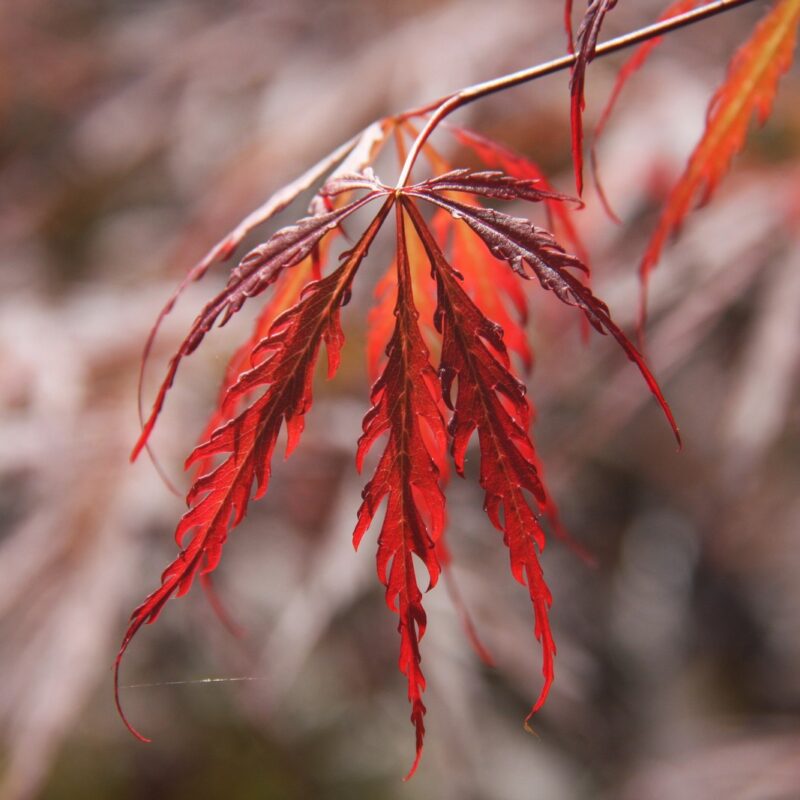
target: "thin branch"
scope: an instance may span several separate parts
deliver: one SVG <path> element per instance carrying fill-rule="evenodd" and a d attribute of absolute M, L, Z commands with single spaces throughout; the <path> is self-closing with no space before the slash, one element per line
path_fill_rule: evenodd
<path fill-rule="evenodd" d="M 471 86 L 403 115 L 405 117 L 434 112 L 411 147 L 397 183 L 398 189 L 405 185 L 421 148 L 441 121 L 455 110 L 487 96 L 569 68 L 577 61 L 577 54 L 572 53 L 550 61 Z M 754 0 L 716 0 L 703 6 L 675 17 L 658 22 L 599 44 L 596 48 L 594 58 L 602 57 L 661 35 L 693 24 L 749 3 Z"/>

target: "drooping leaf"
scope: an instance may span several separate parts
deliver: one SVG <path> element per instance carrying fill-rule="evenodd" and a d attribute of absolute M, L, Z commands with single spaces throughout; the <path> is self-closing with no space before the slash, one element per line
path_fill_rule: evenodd
<path fill-rule="evenodd" d="M 258 315 L 249 338 L 234 352 L 227 365 L 219 391 L 218 402 L 198 440 L 201 444 L 209 439 L 215 430 L 229 420 L 231 415 L 238 410 L 238 404 L 226 403 L 226 396 L 241 374 L 252 367 L 252 354 L 259 342 L 267 336 L 275 320 L 299 300 L 303 288 L 312 281 L 319 281 L 333 241 L 339 229 L 334 229 L 317 244 L 303 261 L 290 270 L 282 272 L 275 282 L 273 294 Z M 195 474 L 200 475 L 210 470 L 210 460 L 195 463 Z M 243 403 L 248 398 L 238 395 L 239 403 Z M 344 195 L 340 194 L 336 199 L 340 201 Z M 320 198 L 319 192 L 315 197 Z"/>
<path fill-rule="evenodd" d="M 606 14 L 617 5 L 617 0 L 590 0 L 588 7 L 581 21 L 577 35 L 577 59 L 572 69 L 570 84 L 571 132 L 572 152 L 577 191 L 578 195 L 582 195 L 583 185 L 583 125 L 582 116 L 585 105 L 584 89 L 586 69 L 594 57 L 599 33 Z"/>
<path fill-rule="evenodd" d="M 393 119 L 384 119 L 374 123 L 324 157 L 300 176 L 275 192 L 260 206 L 248 215 L 209 251 L 187 274 L 159 313 L 148 335 L 142 355 L 138 383 L 138 415 L 143 432 L 141 439 L 160 475 L 168 487 L 177 493 L 153 454 L 147 441 L 165 397 L 165 385 L 161 386 L 154 411 L 146 422 L 143 405 L 143 387 L 145 370 L 157 335 L 164 320 L 189 285 L 202 279 L 212 265 L 228 260 L 250 232 L 284 209 L 302 193 L 338 164 L 328 180 L 343 174 L 359 172 L 377 156 L 389 133 L 395 127 Z M 313 216 L 333 209 L 333 204 L 318 192 L 310 202 L 309 211 Z M 169 373 L 164 384 L 172 383 L 178 363 L 169 365 Z M 138 445 L 132 457 L 136 457 L 142 445 Z M 150 431 L 144 431 L 149 423 Z"/>
<path fill-rule="evenodd" d="M 656 381 L 639 352 L 612 319 L 607 306 L 592 293 L 570 270 L 587 270 L 576 256 L 566 253 L 549 232 L 532 224 L 528 220 L 507 215 L 495 210 L 463 204 L 444 197 L 437 193 L 416 187 L 409 187 L 408 194 L 419 197 L 447 210 L 458 220 L 463 220 L 482 240 L 495 257 L 506 262 L 519 275 L 526 278 L 532 277 L 526 267 L 535 275 L 543 288 L 554 293 L 562 302 L 580 309 L 590 324 L 600 333 L 610 333 L 619 343 L 630 360 L 635 363 L 661 407 L 680 444 L 678 428 L 671 411 Z"/>
<path fill-rule="evenodd" d="M 527 310 L 526 301 L 519 281 L 514 280 L 505 267 L 489 256 L 481 245 L 470 241 L 472 257 L 470 261 L 471 273 L 476 279 L 473 287 L 489 310 L 500 312 L 499 318 L 509 322 L 509 344 L 513 338 L 527 356 L 526 365 L 530 363 L 530 352 L 527 338 L 517 322 L 512 322 L 502 300 L 508 295 L 524 320 Z M 397 266 L 394 262 L 376 287 L 375 295 L 378 302 L 370 311 L 368 319 L 367 342 L 368 373 L 373 381 L 377 380 L 387 344 L 393 332 L 395 318 L 393 313 L 397 289 Z M 435 284 L 429 278 L 430 269 L 424 249 L 417 236 L 412 236 L 406 243 L 411 280 L 422 333 L 427 345 L 438 353 L 440 347 L 439 336 L 434 327 L 436 300 Z M 493 666 L 493 659 L 480 638 L 452 571 L 452 554 L 447 544 L 446 524 L 435 544 L 437 558 L 441 566 L 445 586 L 473 650 L 486 665 Z M 432 226 L 443 243 L 452 242 L 453 248 L 470 236 L 442 209 L 433 214 Z M 446 451 L 436 445 L 435 438 L 427 426 L 422 426 L 422 434 L 439 471 L 439 482 L 444 490 L 449 480 L 450 470 Z M 395 129 L 394 138 L 399 165 L 403 164 L 407 155 L 404 133 L 414 139 L 418 133 L 411 123 L 405 121 Z M 427 143 L 425 151 L 435 171 L 443 173 L 452 171 L 445 160 Z M 440 395 L 437 402 L 443 416 L 447 411 Z"/>
<path fill-rule="evenodd" d="M 428 352 L 419 329 L 418 315 L 414 302 L 404 226 L 402 207 L 397 204 L 397 291 L 394 315 L 397 323 L 387 349 L 388 358 L 384 371 L 371 390 L 372 407 L 365 418 L 357 455 L 357 464 L 360 472 L 367 452 L 384 433 L 388 433 L 388 440 L 374 475 L 365 488 L 354 534 L 354 543 L 357 548 L 385 496 L 388 501 L 378 541 L 377 573 L 385 586 L 387 606 L 399 616 L 398 630 L 402 638 L 399 665 L 408 682 L 408 698 L 412 705 L 411 719 L 416 729 L 416 755 L 406 780 L 416 771 L 423 748 L 425 707 L 422 701 L 425 681 L 420 665 L 419 641 L 425 633 L 426 620 L 412 556 L 416 555 L 427 569 L 430 589 L 436 584 L 441 569 L 434 546 L 444 526 L 444 496 L 438 482 L 439 472 L 421 428 L 424 424 L 434 436 L 428 438 L 444 450 L 444 425 L 433 389 L 436 384 L 436 374 L 430 364 Z"/>
<path fill-rule="evenodd" d="M 708 108 L 705 130 L 701 139 L 694 149 L 684 173 L 671 191 L 654 233 L 651 238 L 640 266 L 642 289 L 640 316 L 640 330 L 643 326 L 646 313 L 646 293 L 649 276 L 659 259 L 663 247 L 670 235 L 678 231 L 683 220 L 695 204 L 703 204 L 708 200 L 727 171 L 733 158 L 743 146 L 750 123 L 754 116 L 762 125 L 769 116 L 779 79 L 792 63 L 800 15 L 800 0 L 778 0 L 762 20 L 750 38 L 737 52 L 730 63 L 725 81 L 713 96 Z"/>
<path fill-rule="evenodd" d="M 480 305 L 485 315 L 499 324 L 504 332 L 504 342 L 508 349 L 518 354 L 527 373 L 532 367 L 533 357 L 525 326 L 528 314 L 527 299 L 521 283 L 503 264 L 493 257 L 475 236 L 442 208 L 433 215 L 430 226 L 443 250 L 452 253 L 452 258 L 459 266 L 464 288 L 472 299 Z M 574 230 L 562 199 L 568 199 L 553 190 L 539 169 L 527 159 L 472 131 L 448 124 L 446 128 L 463 144 L 473 150 L 487 166 L 500 166 L 512 177 L 524 181 L 542 195 L 532 199 L 542 199 L 547 207 L 548 217 L 563 216 L 570 231 Z M 445 531 L 437 543 L 437 551 L 443 571 L 445 585 L 474 651 L 485 664 L 493 667 L 494 661 L 479 636 L 450 569 L 450 556 Z M 424 151 L 434 171 L 443 175 L 453 172 L 452 166 L 427 142 Z M 555 504 L 548 498 L 547 516 L 559 536 L 578 549 L 559 522 Z M 512 194 L 510 182 L 506 182 L 506 189 L 502 196 L 509 199 Z M 418 237 L 413 237 L 409 246 L 413 251 L 415 244 L 422 246 Z M 405 127 L 413 137 L 418 132 L 408 123 Z M 446 466 L 438 464 L 445 484 Z M 439 189 L 449 196 L 445 186 L 439 185 Z M 462 183 L 453 188 L 459 190 L 463 187 Z M 509 312 L 508 302 L 515 313 Z"/>
<path fill-rule="evenodd" d="M 504 270 L 497 270 L 497 261 L 476 249 L 461 226 L 456 227 L 455 246 L 466 242 L 471 257 L 459 260 L 466 287 L 473 297 L 478 297 L 485 312 L 502 326 L 505 332 L 507 345 L 521 356 L 527 371 L 532 367 L 532 357 L 524 324 L 527 317 L 527 301 L 518 282 Z M 586 267 L 584 282 L 590 283 L 588 254 L 572 220 L 569 204 L 563 200 L 575 200 L 553 190 L 540 168 L 528 159 L 496 142 L 468 129 L 446 123 L 442 126 L 452 133 L 458 142 L 472 151 L 487 166 L 498 167 L 507 174 L 521 180 L 531 180 L 537 182 L 542 192 L 549 227 L 554 232 L 558 231 Z M 451 167 L 435 152 L 426 151 L 436 172 L 448 171 Z M 501 300 L 501 294 L 506 294 L 520 315 L 519 322 L 508 316 Z M 588 323 L 581 318 L 583 334 L 588 337 Z M 491 286 L 495 286 L 502 291 L 492 291 Z M 475 295 L 471 286 L 479 291 Z"/>
<path fill-rule="evenodd" d="M 192 267 L 159 313 L 146 341 L 142 357 L 139 377 L 138 398 L 138 408 L 141 425 L 145 425 L 142 401 L 142 394 L 144 373 L 155 339 L 164 320 L 174 307 L 176 302 L 190 284 L 202 279 L 212 265 L 229 259 L 249 233 L 285 208 L 340 161 L 359 144 L 364 134 L 354 137 L 324 157 L 299 177 L 275 192 L 260 206 L 248 215 L 232 230 L 224 237 L 198 262 Z"/>
<path fill-rule="evenodd" d="M 238 411 L 239 405 L 245 403 L 246 397 L 237 394 L 237 403 L 225 403 L 226 397 L 242 373 L 252 367 L 252 354 L 259 342 L 268 335 L 269 331 L 277 317 L 298 301 L 301 290 L 307 283 L 320 278 L 318 253 L 313 253 L 300 264 L 280 277 L 276 283 L 275 292 L 259 314 L 250 337 L 234 353 L 228 362 L 218 394 L 218 400 L 197 443 L 203 443 L 210 439 L 216 429 L 225 424 Z M 225 628 L 237 638 L 243 638 L 243 629 L 233 621 L 222 600 L 212 584 L 210 574 L 201 573 L 201 583 L 212 609 Z M 212 470 L 214 458 L 210 456 L 194 463 L 193 468 L 194 478 L 198 477 Z"/>
<path fill-rule="evenodd" d="M 527 298 L 522 285 L 476 238 L 467 227 L 461 225 L 446 209 L 437 209 L 429 225 L 444 252 L 451 252 L 453 260 L 459 263 L 463 286 L 472 299 L 480 304 L 485 314 L 503 327 L 505 345 L 521 357 L 526 372 L 532 367 L 533 357 L 525 328 L 528 312 Z M 504 178 L 496 179 L 505 173 L 454 170 L 435 148 L 426 143 L 424 151 L 434 170 L 441 174 L 439 179 L 424 181 L 419 186 L 436 191 L 446 197 L 459 192 L 470 183 L 475 183 L 477 192 L 498 199 L 542 200 L 550 212 L 551 205 L 558 213 L 564 213 L 564 201 L 572 199 L 553 190 L 535 165 L 498 144 L 466 129 L 447 124 L 446 128 L 463 144 L 471 148 L 487 165 L 507 167 L 505 161 L 513 167 Z M 417 133 L 412 125 L 406 125 L 412 134 Z M 513 308 L 514 314 L 508 312 L 507 303 Z M 458 172 L 456 182 L 449 177 Z M 418 240 L 412 238 L 411 249 Z"/>
<path fill-rule="evenodd" d="M 507 347 L 519 355 L 527 372 L 532 368 L 533 356 L 525 326 L 528 314 L 527 300 L 522 285 L 501 263 L 494 259 L 465 227 L 458 224 L 447 211 L 440 209 L 432 217 L 431 226 L 443 250 L 452 253 L 454 259 L 460 264 L 465 288 L 472 298 L 479 301 L 486 315 L 500 324 L 504 331 Z M 536 167 L 528 162 L 528 169 L 524 169 L 526 161 L 520 157 L 519 172 L 509 172 L 512 177 L 538 184 L 536 191 L 541 190 L 541 198 L 547 207 L 549 218 L 551 206 L 555 207 L 558 213 L 565 213 L 561 195 L 553 191 Z M 503 166 L 502 159 L 496 159 L 491 148 L 493 143 L 463 129 L 448 126 L 456 136 L 476 137 L 471 143 L 482 148 L 485 141 L 489 154 L 485 159 L 479 152 L 479 158 L 493 165 Z M 426 143 L 424 151 L 435 172 L 445 174 L 454 171 L 437 150 Z M 516 155 L 508 151 L 512 161 Z M 509 312 L 508 303 L 514 311 Z"/>
<path fill-rule="evenodd" d="M 394 310 L 396 305 L 398 268 L 396 253 L 392 263 L 375 288 L 376 305 L 369 311 L 366 348 L 368 374 L 371 381 L 377 380 L 387 357 L 386 351 L 396 325 Z M 417 239 L 413 238 L 405 244 L 411 276 L 411 283 L 414 288 L 414 301 L 418 314 L 423 336 L 429 347 L 438 348 L 433 322 L 436 301 L 435 290 L 428 276 L 427 263 L 424 259 L 424 253 Z"/>
<path fill-rule="evenodd" d="M 229 391 L 236 383 L 240 375 L 254 366 L 252 362 L 252 355 L 259 342 L 267 336 L 276 319 L 299 300 L 302 289 L 310 282 L 321 278 L 318 253 L 312 253 L 293 269 L 284 273 L 276 282 L 275 291 L 258 316 L 249 339 L 234 352 L 227 365 L 219 391 L 218 401 L 197 442 L 202 443 L 208 440 L 217 428 L 229 421 L 231 414 L 238 412 L 238 406 L 226 401 Z M 195 463 L 195 475 L 202 475 L 211 469 L 211 459 Z M 240 403 L 246 400 L 242 395 L 236 395 Z"/>
<path fill-rule="evenodd" d="M 437 283 L 439 302 L 436 319 L 443 338 L 440 372 L 444 397 L 453 413 L 448 429 L 452 437 L 452 455 L 457 472 L 463 476 L 467 444 L 476 430 L 481 450 L 480 482 L 486 494 L 484 506 L 493 525 L 502 532 L 510 553 L 512 574 L 522 585 L 527 585 L 535 616 L 535 636 L 542 646 L 544 685 L 530 713 L 539 709 L 545 700 L 552 682 L 555 647 L 549 627 L 548 612 L 552 597 L 545 583 L 538 556 L 545 544 L 544 534 L 526 496 L 527 491 L 541 507 L 546 504 L 546 495 L 534 465 L 534 448 L 529 436 L 530 410 L 523 385 L 513 376 L 500 328 L 484 316 L 460 285 L 460 275 L 449 265 L 413 202 L 404 201 L 415 228 L 426 249 Z M 453 398 L 453 386 L 457 380 L 457 393 Z"/>
<path fill-rule="evenodd" d="M 377 197 L 379 193 L 372 192 L 338 209 L 305 217 L 295 224 L 282 228 L 261 245 L 250 251 L 232 272 L 225 289 L 208 303 L 195 320 L 188 334 L 171 360 L 165 377 L 159 389 L 151 411 L 131 456 L 134 460 L 149 438 L 182 359 L 193 352 L 220 317 L 223 325 L 242 307 L 246 300 L 259 294 L 276 281 L 284 270 L 303 261 L 329 232 L 336 228 L 353 213 Z"/>
<path fill-rule="evenodd" d="M 295 448 L 303 429 L 304 417 L 311 405 L 312 379 L 320 347 L 324 341 L 327 350 L 329 378 L 336 372 L 343 340 L 338 311 L 348 298 L 353 278 L 370 245 L 394 202 L 390 195 L 362 236 L 337 269 L 325 278 L 307 286 L 299 302 L 275 320 L 268 336 L 257 345 L 253 353 L 257 365 L 241 375 L 226 397 L 225 404 L 235 405 L 241 396 L 263 388 L 263 394 L 242 412 L 214 432 L 208 441 L 196 447 L 187 460 L 186 466 L 212 458 L 223 458 L 218 466 L 195 481 L 187 496 L 188 510 L 178 524 L 175 537 L 181 552 L 162 574 L 161 584 L 133 613 L 115 663 L 115 691 L 118 711 L 125 718 L 119 702 L 118 679 L 121 660 L 131 640 L 143 624 L 154 622 L 170 597 L 187 594 L 198 572 L 211 573 L 217 565 L 229 532 L 244 519 L 255 483 L 255 498 L 261 497 L 268 488 L 271 459 L 279 432 L 285 423 L 287 431 L 287 456 Z M 145 739 L 125 720 L 128 728 L 140 739 Z"/>

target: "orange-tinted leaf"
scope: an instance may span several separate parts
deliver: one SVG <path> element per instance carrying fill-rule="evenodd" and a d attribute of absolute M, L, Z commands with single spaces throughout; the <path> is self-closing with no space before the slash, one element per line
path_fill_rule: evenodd
<path fill-rule="evenodd" d="M 656 229 L 650 241 L 640 266 L 642 289 L 640 329 L 644 324 L 647 286 L 650 273 L 658 261 L 663 247 L 670 235 L 679 230 L 683 220 L 695 203 L 703 204 L 707 201 L 728 169 L 732 159 L 743 146 L 751 119 L 755 116 L 760 124 L 764 123 L 770 113 L 779 78 L 791 66 L 800 16 L 800 0 L 779 0 L 768 12 L 751 37 L 737 52 L 729 65 L 727 77 L 710 102 L 704 134 L 694 150 L 684 173 L 669 195 Z"/>
<path fill-rule="evenodd" d="M 374 295 L 376 302 L 375 306 L 370 309 L 367 320 L 366 348 L 367 373 L 371 383 L 378 379 L 385 359 L 385 351 L 393 333 L 395 321 L 392 314 L 395 303 L 397 280 L 397 271 L 394 261 L 375 286 Z"/>
<path fill-rule="evenodd" d="M 526 372 L 532 368 L 533 356 L 526 328 L 528 311 L 524 285 L 507 269 L 506 265 L 494 258 L 469 229 L 461 225 L 453 225 L 452 261 L 459 265 L 465 290 L 479 304 L 486 315 L 500 325 L 504 332 L 504 341 L 508 349 L 520 357 Z M 511 311 L 506 307 L 510 303 L 512 307 Z"/>
<path fill-rule="evenodd" d="M 571 217 L 569 206 L 564 200 L 573 199 L 554 191 L 538 166 L 523 156 L 473 131 L 450 124 L 444 125 L 462 145 L 473 151 L 485 165 L 499 167 L 507 174 L 522 180 L 538 181 L 540 189 L 547 195 L 542 197 L 546 208 L 548 224 L 551 230 L 563 238 L 587 268 L 585 282 L 589 282 L 588 255 Z M 506 334 L 507 345 L 522 356 L 526 369 L 531 369 L 532 359 L 526 333 L 523 328 L 503 313 L 502 304 L 496 294 L 488 290 L 487 281 L 496 279 L 498 274 L 503 276 L 498 280 L 521 313 L 523 323 L 526 317 L 527 303 L 517 299 L 521 292 L 518 282 L 509 275 L 487 266 L 484 258 L 482 264 L 471 259 L 460 261 L 467 288 L 470 284 L 470 272 L 476 275 L 483 289 L 479 295 L 481 304 L 488 315 L 500 323 Z M 584 335 L 588 335 L 588 324 L 582 319 Z M 467 264 L 476 266 L 473 271 Z"/>
<path fill-rule="evenodd" d="M 439 209 L 433 217 L 431 226 L 444 252 L 450 252 L 459 264 L 465 288 L 472 298 L 479 302 L 485 313 L 503 327 L 507 346 L 521 357 L 526 371 L 532 368 L 533 357 L 525 326 L 528 314 L 527 299 L 522 285 L 502 264 L 492 257 L 467 229 L 457 223 L 446 210 Z M 535 165 L 496 144 L 465 129 L 448 126 L 457 138 L 464 137 L 482 160 L 494 166 L 504 166 L 504 159 L 514 163 L 517 169 L 509 175 L 527 183 L 538 193 L 536 198 L 544 201 L 550 218 L 552 206 L 559 213 L 567 213 L 561 200 L 563 196 L 553 191 Z M 430 145 L 426 145 L 425 152 L 435 171 L 446 173 L 453 171 L 447 161 Z M 506 196 L 510 193 L 510 183 L 506 183 Z M 506 303 L 510 303 L 515 313 L 510 313 Z M 436 182 L 428 181 L 428 185 L 436 186 Z"/>

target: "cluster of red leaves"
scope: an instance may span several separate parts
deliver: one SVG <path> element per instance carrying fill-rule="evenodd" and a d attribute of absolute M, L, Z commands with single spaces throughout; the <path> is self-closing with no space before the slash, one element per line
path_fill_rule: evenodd
<path fill-rule="evenodd" d="M 187 497 L 189 508 L 175 531 L 181 553 L 162 575 L 161 586 L 134 612 L 116 664 L 141 625 L 154 621 L 170 597 L 186 594 L 197 574 L 208 574 L 217 566 L 227 534 L 244 518 L 251 496 L 260 497 L 268 488 L 272 455 L 283 424 L 287 431 L 287 455 L 297 446 L 311 402 L 312 379 L 321 344 L 326 344 L 329 377 L 335 373 L 343 340 L 339 316 L 361 262 L 393 206 L 396 219 L 396 254 L 391 283 L 396 291 L 391 315 L 384 300 L 379 306 L 379 332 L 394 320 L 381 373 L 374 385 L 356 460 L 360 470 L 368 450 L 385 434 L 389 435 L 373 478 L 367 484 L 353 537 L 358 545 L 385 497 L 388 501 L 378 541 L 378 569 L 390 608 L 398 614 L 401 640 L 400 668 L 407 678 L 419 760 L 424 730 L 423 681 L 419 645 L 426 623 L 413 555 L 427 568 L 430 589 L 441 572 L 439 543 L 444 529 L 445 501 L 442 489 L 447 434 L 456 471 L 462 475 L 467 446 L 476 431 L 481 454 L 480 481 L 486 495 L 485 508 L 492 523 L 504 534 L 514 577 L 528 588 L 535 616 L 535 636 L 542 643 L 544 684 L 534 710 L 543 703 L 553 678 L 554 645 L 547 618 L 551 599 L 537 556 L 546 543 L 539 516 L 556 521 L 553 505 L 542 482 L 530 433 L 531 406 L 513 368 L 502 328 L 477 305 L 478 298 L 507 326 L 510 345 L 528 366 L 532 357 L 522 327 L 526 304 L 515 278 L 535 279 L 564 303 L 577 307 L 598 331 L 613 335 L 640 369 L 674 426 L 669 410 L 643 360 L 579 276 L 588 270 L 579 258 L 566 252 L 549 232 L 525 220 L 481 205 L 476 199 L 545 202 L 570 236 L 576 235 L 563 206 L 568 199 L 545 187 L 534 164 L 466 130 L 454 129 L 455 136 L 485 158 L 499 162 L 523 178 L 497 171 L 449 170 L 433 178 L 397 190 L 381 183 L 367 167 L 358 172 L 335 170 L 312 203 L 310 216 L 280 230 L 245 256 L 232 271 L 226 287 L 203 308 L 173 359 L 134 453 L 145 445 L 182 358 L 193 352 L 218 319 L 223 324 L 248 301 L 275 283 L 276 291 L 259 318 L 253 337 L 231 360 L 220 405 L 207 429 L 207 437 L 187 459 L 187 466 L 203 465 Z M 378 213 L 335 269 L 322 275 L 329 237 L 357 210 L 379 201 Z M 421 328 L 418 307 L 425 308 L 439 341 L 440 362 L 435 370 Z M 515 320 L 501 301 L 505 294 L 517 309 Z M 434 208 L 430 226 L 421 210 L 421 202 Z M 444 160 L 430 147 L 428 158 L 441 167 Z M 476 198 L 474 205 L 455 198 L 466 195 Z M 443 409 L 452 414 L 445 428 Z M 386 122 L 383 137 L 393 128 Z"/>
<path fill-rule="evenodd" d="M 409 776 L 415 771 L 423 746 L 425 705 L 420 645 L 427 623 L 416 569 L 425 566 L 430 590 L 450 560 L 445 543 L 445 488 L 448 477 L 447 442 L 456 473 L 463 476 L 465 455 L 475 433 L 480 454 L 479 481 L 485 493 L 485 511 L 508 547 L 512 574 L 528 591 L 534 614 L 534 633 L 542 648 L 543 686 L 530 714 L 543 705 L 553 679 L 554 643 L 548 620 L 551 597 L 538 559 L 545 544 L 544 520 L 559 535 L 556 509 L 545 487 L 530 431 L 532 408 L 509 353 L 515 353 L 526 371 L 533 361 L 524 328 L 528 304 L 519 279 L 531 280 L 577 311 L 593 329 L 612 336 L 639 369 L 677 435 L 676 423 L 645 361 L 589 287 L 585 253 L 571 220 L 570 199 L 554 191 L 532 162 L 471 131 L 444 125 L 460 145 L 473 151 L 486 170 L 453 169 L 429 143 L 422 148 L 435 176 L 412 185 L 387 186 L 369 167 L 391 137 L 403 162 L 406 137 L 417 137 L 410 115 L 378 121 L 269 199 L 197 264 L 160 314 L 145 354 L 161 321 L 189 282 L 200 279 L 214 263 L 230 259 L 247 234 L 320 182 L 305 218 L 281 229 L 245 255 L 231 271 L 227 285 L 201 311 L 171 361 L 132 456 L 145 448 L 182 359 L 191 354 L 216 324 L 223 325 L 251 299 L 273 289 L 247 342 L 231 357 L 217 407 L 185 465 L 196 473 L 175 537 L 181 552 L 163 573 L 160 585 L 133 613 L 114 666 L 118 707 L 118 667 L 131 639 L 144 624 L 154 622 L 170 597 L 185 595 L 198 575 L 205 581 L 217 565 L 228 534 L 244 519 L 251 497 L 259 498 L 268 490 L 272 459 L 280 432 L 285 427 L 287 456 L 297 447 L 312 400 L 312 383 L 322 344 L 326 348 L 328 377 L 336 373 L 344 340 L 340 317 L 362 262 L 392 211 L 395 219 L 395 258 L 377 291 L 378 301 L 371 313 L 367 357 L 374 384 L 356 455 L 359 471 L 370 449 L 386 437 L 374 474 L 365 487 L 353 538 L 357 547 L 386 499 L 386 508 L 378 537 L 377 569 L 389 607 L 398 617 L 401 671 L 406 677 L 417 751 Z M 699 185 L 711 192 L 743 138 L 751 114 L 767 114 L 778 77 L 788 66 L 800 10 L 800 0 L 779 0 L 732 66 L 728 82 L 712 103 L 706 135 L 673 197 L 645 262 L 652 265 L 666 236 L 686 213 Z M 577 35 L 578 52 L 571 77 L 573 148 L 579 192 L 581 185 L 583 84 L 605 14 L 616 5 L 615 0 L 590 0 Z M 331 243 L 351 215 L 377 204 L 375 215 L 336 264 L 330 264 Z M 486 200 L 544 203 L 551 231 L 485 205 Z M 651 49 L 649 44 L 623 73 L 614 95 Z M 478 651 L 487 658 L 462 607 L 466 628 Z M 680 2 L 665 13 L 676 14 L 693 3 Z M 566 0 L 565 19 L 570 30 L 571 1 Z"/>

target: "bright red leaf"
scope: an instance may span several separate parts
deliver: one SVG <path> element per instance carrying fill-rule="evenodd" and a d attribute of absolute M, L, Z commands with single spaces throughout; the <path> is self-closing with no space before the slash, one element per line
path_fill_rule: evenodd
<path fill-rule="evenodd" d="M 512 573 L 519 582 L 528 587 L 535 614 L 535 636 L 542 643 L 544 686 L 530 714 L 542 706 L 552 682 L 555 649 L 548 621 L 548 611 L 552 598 L 544 580 L 537 553 L 545 547 L 544 533 L 524 494 L 529 491 L 541 508 L 546 505 L 546 495 L 534 464 L 534 448 L 529 436 L 530 410 L 523 385 L 512 375 L 507 351 L 502 340 L 502 331 L 482 314 L 460 285 L 460 276 L 448 263 L 417 209 L 408 202 L 407 207 L 417 232 L 424 245 L 437 281 L 438 293 L 437 326 L 442 332 L 442 357 L 440 369 L 443 395 L 453 414 L 449 427 L 452 438 L 452 453 L 457 472 L 463 476 L 465 455 L 471 435 L 477 430 L 481 449 L 480 482 L 486 493 L 485 508 L 493 525 L 504 534 L 504 540 L 510 551 Z M 451 396 L 454 383 L 458 386 L 456 397 Z"/>
<path fill-rule="evenodd" d="M 390 609 L 399 615 L 398 629 L 401 637 L 400 668 L 408 679 L 408 696 L 412 706 L 411 718 L 416 730 L 416 756 L 407 778 L 416 770 L 422 752 L 425 708 L 421 698 L 426 684 L 420 666 L 419 641 L 425 633 L 426 620 L 412 556 L 416 555 L 427 569 L 430 589 L 436 584 L 440 571 L 435 545 L 444 527 L 444 497 L 438 481 L 439 472 L 421 428 L 426 425 L 440 451 L 444 449 L 445 437 L 444 425 L 433 388 L 436 384 L 436 374 L 429 362 L 429 355 L 421 334 L 413 294 L 402 208 L 397 204 L 397 291 L 394 312 L 396 324 L 387 349 L 388 360 L 381 376 L 372 388 L 372 406 L 364 421 L 364 433 L 358 444 L 357 465 L 360 472 L 366 454 L 381 435 L 388 432 L 388 440 L 374 476 L 365 487 L 354 536 L 354 545 L 358 546 L 384 498 L 389 499 L 378 541 L 377 567 L 379 577 L 386 587 L 386 600 Z"/>
<path fill-rule="evenodd" d="M 187 460 L 187 467 L 198 461 L 219 457 L 224 459 L 216 468 L 198 478 L 187 495 L 188 510 L 178 525 L 174 538 L 182 551 L 162 574 L 161 585 L 133 613 L 115 664 L 115 684 L 119 711 L 118 684 L 119 665 L 129 643 L 142 624 L 154 622 L 169 597 L 187 594 L 198 571 L 210 574 L 217 565 L 229 531 L 240 523 L 245 516 L 254 483 L 256 499 L 268 489 L 271 460 L 278 434 L 285 422 L 287 430 L 287 455 L 295 448 L 303 429 L 304 417 L 311 405 L 312 378 L 320 346 L 324 342 L 327 349 L 329 378 L 336 372 L 343 340 L 338 311 L 348 298 L 353 277 L 394 201 L 391 195 L 365 232 L 340 266 L 324 279 L 308 284 L 299 302 L 275 320 L 267 337 L 257 344 L 252 355 L 258 366 L 242 374 L 226 395 L 223 408 L 238 403 L 241 396 L 261 387 L 266 390 L 254 403 L 214 432 L 208 441 L 196 447 Z M 137 737 L 144 739 L 126 720 L 129 728 Z"/>

